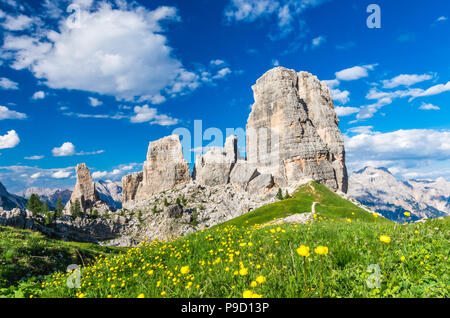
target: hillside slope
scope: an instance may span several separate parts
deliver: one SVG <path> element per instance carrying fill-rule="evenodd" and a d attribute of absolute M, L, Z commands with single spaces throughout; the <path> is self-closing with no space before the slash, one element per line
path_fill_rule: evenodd
<path fill-rule="evenodd" d="M 300 189 L 295 198 L 258 209 L 226 224 L 202 231 L 171 241 L 144 242 L 138 247 L 130 249 L 125 254 L 97 258 L 93 265 L 82 268 L 81 289 L 68 289 L 65 283 L 69 274 L 59 273 L 47 277 L 42 284 L 27 290 L 28 296 L 41 297 L 99 297 L 103 298 L 128 297 L 350 297 L 449 297 L 448 253 L 449 219 L 436 219 L 421 223 L 401 225 L 359 210 L 325 188 L 314 183 Z M 258 221 L 263 222 L 295 212 L 304 212 L 312 202 L 317 202 L 317 217 L 309 224 L 249 225 Z M 379 272 L 371 270 L 374 263 Z M 380 283 L 379 287 L 375 284 L 378 278 Z M 308 248 L 298 249 L 302 245 Z"/>

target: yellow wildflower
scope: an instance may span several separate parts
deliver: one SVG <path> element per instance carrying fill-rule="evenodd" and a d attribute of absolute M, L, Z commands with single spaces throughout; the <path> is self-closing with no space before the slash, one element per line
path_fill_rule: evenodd
<path fill-rule="evenodd" d="M 324 255 L 328 254 L 328 248 L 324 246 L 320 246 L 316 247 L 314 251 L 315 251 L 315 253 L 320 255 Z"/>
<path fill-rule="evenodd" d="M 301 256 L 308 257 L 310 256 L 310 248 L 306 246 L 302 245 L 300 245 L 301 246 L 297 249 L 297 253 Z"/>

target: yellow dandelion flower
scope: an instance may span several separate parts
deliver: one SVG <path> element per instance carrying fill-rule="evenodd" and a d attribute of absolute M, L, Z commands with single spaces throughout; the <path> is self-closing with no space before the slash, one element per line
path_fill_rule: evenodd
<path fill-rule="evenodd" d="M 239 274 L 242 276 L 244 276 L 248 274 L 248 269 L 246 268 L 242 268 L 239 270 Z"/>
<path fill-rule="evenodd" d="M 310 248 L 306 246 L 302 245 L 300 245 L 300 246 L 297 250 L 298 255 L 306 257 L 309 257 L 310 255 Z"/>
<path fill-rule="evenodd" d="M 250 285 L 250 286 L 254 288 L 255 287 L 256 287 L 258 283 L 256 281 L 252 281 Z"/>
<path fill-rule="evenodd" d="M 188 274 L 190 270 L 189 267 L 190 266 L 183 266 L 182 268 L 181 266 L 180 272 L 183 274 Z"/>
<path fill-rule="evenodd" d="M 266 282 L 266 278 L 265 277 L 261 275 L 262 276 L 258 276 L 256 279 L 256 282 L 259 284 L 261 284 L 265 282 Z"/>
<path fill-rule="evenodd" d="M 142 293 L 138 295 L 137 298 L 145 298 L 145 295 Z"/>
<path fill-rule="evenodd" d="M 379 239 L 381 242 L 386 243 L 390 243 L 391 239 L 389 236 L 385 235 L 381 235 Z"/>
<path fill-rule="evenodd" d="M 328 254 L 328 248 L 324 246 L 319 246 L 314 249 L 315 253 L 320 255 L 324 255 Z"/>

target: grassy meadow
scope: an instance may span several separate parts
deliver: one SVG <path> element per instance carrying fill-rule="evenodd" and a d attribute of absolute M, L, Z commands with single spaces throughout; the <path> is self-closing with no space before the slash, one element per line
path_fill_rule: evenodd
<path fill-rule="evenodd" d="M 20 290 L 22 297 L 126 298 L 195 297 L 253 298 L 282 297 L 449 297 L 450 283 L 448 260 L 449 248 L 449 219 L 430 220 L 423 223 L 397 224 L 361 209 L 341 198 L 323 186 L 315 182 L 302 187 L 288 199 L 255 210 L 221 225 L 171 241 L 142 242 L 139 247 L 98 253 L 88 265 L 81 267 L 79 288 L 67 288 L 67 280 L 72 281 L 76 274 L 57 271 L 37 281 L 25 281 L 13 287 Z M 312 202 L 318 202 L 313 220 L 307 224 L 266 225 L 269 221 L 296 213 L 310 212 Z M 15 296 L 11 292 L 5 296 Z"/>

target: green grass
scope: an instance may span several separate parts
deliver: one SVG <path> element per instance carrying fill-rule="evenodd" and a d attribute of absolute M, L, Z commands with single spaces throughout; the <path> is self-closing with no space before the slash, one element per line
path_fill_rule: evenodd
<path fill-rule="evenodd" d="M 56 271 L 64 271 L 69 264 L 82 264 L 89 265 L 95 257 L 100 254 L 108 255 L 118 253 L 120 249 L 104 247 L 94 244 L 68 242 L 50 239 L 39 233 L 26 230 L 19 230 L 7 227 L 0 227 L 0 295 L 18 291 L 17 284 L 22 281 L 26 280 L 30 285 L 41 277 Z M 20 290 L 18 294 L 20 297 Z"/>
<path fill-rule="evenodd" d="M 448 260 L 449 218 L 418 223 L 401 225 L 373 215 L 340 198 L 323 186 L 314 183 L 299 189 L 294 195 L 295 198 L 281 201 L 256 210 L 224 224 L 168 242 L 143 243 L 140 247 L 132 248 L 119 255 L 112 254 L 97 258 L 90 266 L 81 267 L 81 288 L 68 288 L 66 282 L 71 273 L 57 272 L 44 278 L 41 283 L 30 284 L 22 292 L 24 297 L 129 297 L 134 298 L 140 295 L 147 297 L 242 297 L 245 291 L 264 297 L 449 297 L 450 281 Z M 287 224 L 268 226 L 257 225 L 292 214 L 310 211 L 311 202 L 321 202 L 316 206 L 317 216 L 310 224 Z M 373 263 L 380 268 L 380 288 L 370 288 L 366 283 L 373 273 L 368 271 Z M 310 255 L 306 259 L 295 251 L 301 244 L 310 247 Z M 319 245 L 328 247 L 328 254 L 321 256 L 313 251 Z M 380 241 L 380 235 L 390 236 L 390 243 Z M 258 278 L 266 281 L 256 284 Z M 182 271 L 185 267 L 189 268 L 188 272 Z"/>
<path fill-rule="evenodd" d="M 372 214 L 360 208 L 349 201 L 342 198 L 325 186 L 317 182 L 313 182 L 303 185 L 293 194 L 291 199 L 287 199 L 263 206 L 241 216 L 219 225 L 216 227 L 223 227 L 231 225 L 241 226 L 245 225 L 248 226 L 258 224 L 264 224 L 273 220 L 287 217 L 294 214 L 310 212 L 313 202 L 319 202 L 316 206 L 316 211 L 318 215 L 332 219 L 346 218 L 362 220 L 369 222 L 381 223 L 390 221 L 382 217 L 374 218 Z"/>

